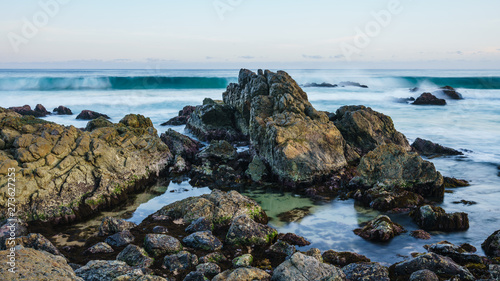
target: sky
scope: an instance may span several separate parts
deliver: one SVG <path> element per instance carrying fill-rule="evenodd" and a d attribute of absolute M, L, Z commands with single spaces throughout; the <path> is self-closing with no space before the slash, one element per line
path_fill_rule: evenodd
<path fill-rule="evenodd" d="M 330 69 L 357 68 L 371 69 L 382 68 L 407 69 L 417 68 L 476 69 L 500 69 L 500 0 L 469 1 L 443 0 L 376 0 L 341 1 L 327 0 L 304 1 L 286 0 L 151 0 L 145 1 L 103 0 L 0 0 L 0 68 L 241 68 L 326 68 Z"/>

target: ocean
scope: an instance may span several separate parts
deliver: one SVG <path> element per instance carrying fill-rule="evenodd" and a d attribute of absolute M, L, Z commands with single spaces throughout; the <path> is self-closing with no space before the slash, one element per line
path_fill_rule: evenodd
<path fill-rule="evenodd" d="M 448 233 L 432 232 L 431 240 L 416 240 L 407 233 L 396 237 L 387 243 L 374 243 L 365 241 L 351 232 L 361 224 L 379 214 L 350 200 L 337 200 L 319 204 L 294 193 L 263 189 L 241 191 L 259 202 L 271 218 L 270 225 L 277 227 L 280 232 L 293 232 L 310 240 L 312 244 L 299 250 L 316 247 L 322 250 L 353 251 L 365 255 L 375 261 L 390 264 L 401 260 L 412 252 L 424 252 L 423 245 L 445 240 L 455 243 L 471 243 L 483 255 L 480 244 L 496 230 L 500 229 L 500 123 L 500 71 L 494 70 L 286 70 L 299 84 L 350 81 L 366 85 L 368 89 L 351 86 L 331 88 L 305 87 L 310 101 L 318 110 L 333 112 L 342 105 L 364 105 L 390 116 L 394 122 L 396 129 L 406 135 L 410 142 L 419 137 L 463 151 L 464 155 L 429 159 L 444 176 L 469 180 L 472 186 L 454 189 L 452 193 L 447 193 L 441 205 L 447 212 L 468 212 L 470 221 L 470 230 L 463 232 Z M 236 82 L 239 70 L 230 70 L 0 70 L 0 106 L 5 107 L 42 104 L 50 111 L 60 105 L 69 107 L 75 115 L 69 116 L 52 115 L 44 118 L 49 121 L 84 128 L 87 122 L 75 119 L 77 113 L 86 109 L 106 114 L 116 123 L 129 112 L 149 116 L 160 134 L 170 128 L 185 133 L 184 126 L 165 127 L 159 125 L 175 116 L 184 106 L 201 104 L 204 98 L 221 99 L 227 83 Z M 184 182 L 171 184 L 162 189 L 165 193 L 158 196 L 145 196 L 128 211 L 128 219 L 138 223 L 148 215 L 174 200 L 209 192 L 208 188 L 195 188 Z M 398 102 L 397 98 L 417 97 L 422 93 L 447 85 L 456 88 L 463 96 L 464 100 L 447 100 L 447 106 L 419 106 Z M 290 223 L 279 222 L 276 215 L 297 207 L 311 207 L 311 214 L 298 222 Z M 409 231 L 418 228 L 406 215 L 389 215 Z M 462 199 L 478 202 L 474 205 L 455 204 Z M 419 87 L 418 92 L 409 92 L 413 87 Z"/>

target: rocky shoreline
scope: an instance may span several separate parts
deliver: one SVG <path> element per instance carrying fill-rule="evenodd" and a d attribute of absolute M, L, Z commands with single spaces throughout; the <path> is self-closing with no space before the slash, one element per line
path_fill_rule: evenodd
<path fill-rule="evenodd" d="M 60 264 L 53 280 L 209 280 L 319 280 L 494 280 L 499 274 L 499 236 L 496 232 L 482 244 L 488 257 L 477 256 L 468 245 L 457 246 L 445 241 L 427 246 L 428 253 L 421 253 L 408 260 L 386 267 L 356 253 L 312 250 L 300 254 L 295 247 L 307 244 L 307 237 L 280 233 L 267 225 L 267 215 L 257 203 L 233 190 L 241 186 L 270 184 L 278 185 L 319 200 L 327 200 L 338 196 L 354 199 L 371 208 L 385 212 L 408 214 L 421 229 L 414 236 L 427 238 L 427 231 L 464 231 L 470 227 L 467 213 L 449 213 L 433 204 L 443 201 L 445 188 L 469 185 L 466 181 L 443 177 L 430 162 L 420 156 L 460 155 L 461 152 L 419 138 L 411 146 L 405 136 L 396 130 L 390 117 L 363 106 L 343 106 L 334 113 L 317 111 L 308 100 L 307 95 L 286 72 L 252 71 L 241 69 L 238 82 L 229 85 L 221 101 L 205 99 L 203 105 L 186 107 L 165 124 L 186 124 L 187 129 L 206 145 L 170 129 L 159 136 L 148 117 L 130 114 L 115 124 L 91 110 L 86 114 L 94 116 L 85 129 L 66 127 L 6 109 L 0 109 L 0 174 L 5 176 L 10 166 L 16 169 L 19 184 L 26 187 L 19 196 L 19 219 L 28 223 L 16 239 L 19 253 Z M 91 235 L 83 245 L 57 248 L 52 236 L 47 238 L 35 233 L 47 231 L 43 223 L 64 224 L 80 221 L 126 201 L 131 194 L 142 191 L 157 180 L 176 176 L 188 177 L 192 186 L 208 186 L 213 190 L 211 194 L 185 199 L 164 207 L 137 225 L 106 217 L 95 235 Z M 353 231 L 362 238 L 374 241 L 387 241 L 407 230 L 385 216 L 380 216 Z M 25 271 L 33 279 L 53 271 L 53 266 L 49 264 Z M 462 98 L 451 89 L 443 88 L 443 93 L 453 98 Z M 248 150 L 238 151 L 235 146 L 248 145 Z M 4 209 L 7 197 L 2 193 L 0 200 Z M 7 186 L 6 177 L 2 177 L 0 187 Z M 0 246 L 5 249 L 6 229 Z M 63 106 L 59 112 L 67 112 Z"/>

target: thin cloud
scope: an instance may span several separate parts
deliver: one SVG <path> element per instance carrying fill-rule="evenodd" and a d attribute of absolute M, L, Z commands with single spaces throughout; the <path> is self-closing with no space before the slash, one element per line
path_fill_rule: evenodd
<path fill-rule="evenodd" d="M 256 57 L 250 56 L 241 56 L 238 58 L 247 59 L 253 59 Z"/>
<path fill-rule="evenodd" d="M 214 57 L 208 56 L 206 56 L 206 60 L 210 60 L 215 58 Z"/>
<path fill-rule="evenodd" d="M 456 52 L 458 55 L 462 55 L 464 53 L 462 51 L 458 51 Z"/>
<path fill-rule="evenodd" d="M 302 54 L 303 58 L 310 59 L 321 59 L 324 57 L 317 55 L 307 55 L 303 54 L 303 56 Z"/>

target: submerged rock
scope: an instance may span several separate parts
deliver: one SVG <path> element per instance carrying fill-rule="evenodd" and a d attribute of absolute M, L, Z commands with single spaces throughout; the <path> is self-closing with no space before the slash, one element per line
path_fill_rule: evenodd
<path fill-rule="evenodd" d="M 472 274 L 468 270 L 461 266 L 457 264 L 450 258 L 446 257 L 433 253 L 427 253 L 429 254 L 424 254 L 410 260 L 395 264 L 391 268 L 394 274 L 398 278 L 408 278 L 415 272 L 420 270 L 427 269 L 435 273 L 442 278 L 447 278 L 455 276 L 463 280 L 476 280 Z"/>
<path fill-rule="evenodd" d="M 461 231 L 469 229 L 469 222 L 467 213 L 459 212 L 454 213 L 450 214 L 445 212 L 445 210 L 440 207 L 425 205 L 411 212 L 410 215 L 417 224 L 423 229 L 429 231 L 437 230 L 444 231 Z"/>
<path fill-rule="evenodd" d="M 71 110 L 70 109 L 66 107 L 61 105 L 61 106 L 58 107 L 53 109 L 53 112 L 57 113 L 59 115 L 71 115 L 73 114 Z"/>
<path fill-rule="evenodd" d="M 366 225 L 362 228 L 355 229 L 354 233 L 365 239 L 369 240 L 378 241 L 387 241 L 400 234 L 406 232 L 402 226 L 396 223 L 392 222 L 388 216 L 382 215 L 378 215 L 374 220 L 368 221 Z"/>
<path fill-rule="evenodd" d="M 416 238 L 418 239 L 429 240 L 431 237 L 431 235 L 427 232 L 423 230 L 415 230 L 410 233 L 411 236 Z"/>
<path fill-rule="evenodd" d="M 110 117 L 105 114 L 104 114 L 89 110 L 83 110 L 77 115 L 76 119 L 89 120 L 98 119 L 96 118 L 102 117 L 106 119 L 110 119 Z"/>
<path fill-rule="evenodd" d="M 286 212 L 281 213 L 276 216 L 280 219 L 280 221 L 287 222 L 295 222 L 299 221 L 310 214 L 310 208 L 312 208 L 308 206 L 306 207 L 298 207 Z"/>
<path fill-rule="evenodd" d="M 166 145 L 161 141 L 151 123 L 146 123 L 141 127 L 135 126 L 125 117 L 121 123 L 95 129 L 91 131 L 83 131 L 71 126 L 59 125 L 29 116 L 23 116 L 1 109 L 0 114 L 1 137 L 4 141 L 4 147 L 0 154 L 0 161 L 16 169 L 16 174 L 23 175 L 16 178 L 18 186 L 23 186 L 22 192 L 16 195 L 17 214 L 30 220 L 50 220 L 55 223 L 75 221 L 97 212 L 105 207 L 113 206 L 127 199 L 127 193 L 145 188 L 147 182 L 158 177 L 160 173 L 164 172 L 172 156 Z M 4 194 L 0 194 L 0 212 L 5 215 L 8 197 Z M 7 186 L 7 169 L 2 169 L 0 168 L 0 188 Z"/>
<path fill-rule="evenodd" d="M 359 263 L 353 263 L 346 266 L 341 269 L 345 273 L 347 280 L 352 281 L 390 281 L 388 268 L 383 266 L 378 263 L 374 262 L 363 262 Z"/>
<path fill-rule="evenodd" d="M 324 82 L 322 83 L 307 83 L 302 86 L 305 87 L 314 87 L 331 88 L 338 87 L 338 85 L 337 84 L 333 84 Z"/>
<path fill-rule="evenodd" d="M 179 111 L 178 116 L 172 118 L 166 122 L 162 123 L 161 126 L 167 126 L 165 125 L 175 126 L 186 125 L 192 113 L 195 109 L 195 107 L 193 106 L 186 106 L 181 110 Z"/>
<path fill-rule="evenodd" d="M 135 227 L 136 225 L 135 223 L 129 222 L 122 219 L 107 216 L 103 218 L 100 225 L 98 229 L 98 235 L 100 236 L 104 236 L 113 234 L 126 230 L 130 230 L 130 229 Z"/>
<path fill-rule="evenodd" d="M 424 93 L 413 102 L 412 104 L 417 105 L 440 105 L 442 106 L 446 105 L 446 101 L 444 99 L 440 99 L 433 95 L 433 94 L 427 92 L 425 93 Z"/>
<path fill-rule="evenodd" d="M 273 174 L 286 183 L 293 185 L 305 182 L 310 182 L 319 177 L 330 174 L 334 171 L 343 167 L 347 164 L 344 154 L 345 143 L 342 136 L 335 126 L 329 122 L 328 117 L 325 113 L 316 111 L 307 99 L 307 95 L 287 73 L 282 71 L 275 73 L 266 70 L 265 73 L 261 71 L 257 74 L 245 69 L 240 70 L 238 84 L 231 83 L 223 94 L 224 103 L 235 109 L 235 124 L 238 130 L 248 135 L 259 156 L 271 167 Z"/>
<path fill-rule="evenodd" d="M 380 145 L 392 143 L 400 146 L 407 151 L 412 150 L 405 136 L 395 129 L 392 119 L 388 116 L 361 105 L 362 106 L 344 106 L 338 109 L 334 117 L 332 118 L 335 124 L 349 145 L 354 148 L 361 156 L 373 150 Z"/>
<path fill-rule="evenodd" d="M 29 248 L 22 248 L 18 247 L 15 253 L 15 273 L 14 273 L 8 271 L 9 267 L 7 264 L 3 264 L 0 268 L 0 280 L 9 280 L 13 281 L 22 280 L 42 280 L 65 281 L 81 281 L 85 280 L 77 276 L 64 257 L 58 255 L 54 255 L 44 251 L 40 251 Z M 8 261 L 7 256 L 11 254 L 10 250 L 0 251 L 0 255 L 4 258 L 4 263 Z"/>
<path fill-rule="evenodd" d="M 226 242 L 230 244 L 237 245 L 263 245 L 268 244 L 278 235 L 277 230 L 269 226 L 258 223 L 253 220 L 247 215 L 242 215 L 234 218 L 228 231 L 226 237 Z"/>
<path fill-rule="evenodd" d="M 485 240 L 482 244 L 482 248 L 488 256 L 496 257 L 500 257 L 500 230 L 497 230 Z"/>
<path fill-rule="evenodd" d="M 363 255 L 352 252 L 339 252 L 332 250 L 326 250 L 322 255 L 323 261 L 330 264 L 341 267 L 354 263 L 369 262 L 371 262 L 371 260 L 365 256 Z"/>
<path fill-rule="evenodd" d="M 447 147 L 442 146 L 436 143 L 434 143 L 428 140 L 420 139 L 422 138 L 417 138 L 411 146 L 412 148 L 420 154 L 425 156 L 444 155 L 463 155 L 463 153 L 454 149 Z"/>
<path fill-rule="evenodd" d="M 182 219 L 186 222 L 191 222 L 201 217 L 206 219 L 215 224 L 230 224 L 235 217 L 245 214 L 253 219 L 263 223 L 267 223 L 267 216 L 263 210 L 254 200 L 242 195 L 235 191 L 225 192 L 218 190 L 214 190 L 210 193 L 196 197 L 192 197 L 181 200 L 165 206 L 151 216 L 167 216 L 173 219 Z"/>
<path fill-rule="evenodd" d="M 338 268 L 332 265 L 321 263 L 313 257 L 307 256 L 301 253 L 295 253 L 291 258 L 282 263 L 275 269 L 271 280 L 276 281 L 292 281 L 315 280 L 321 280 L 342 281 L 346 279 L 345 274 Z"/>

